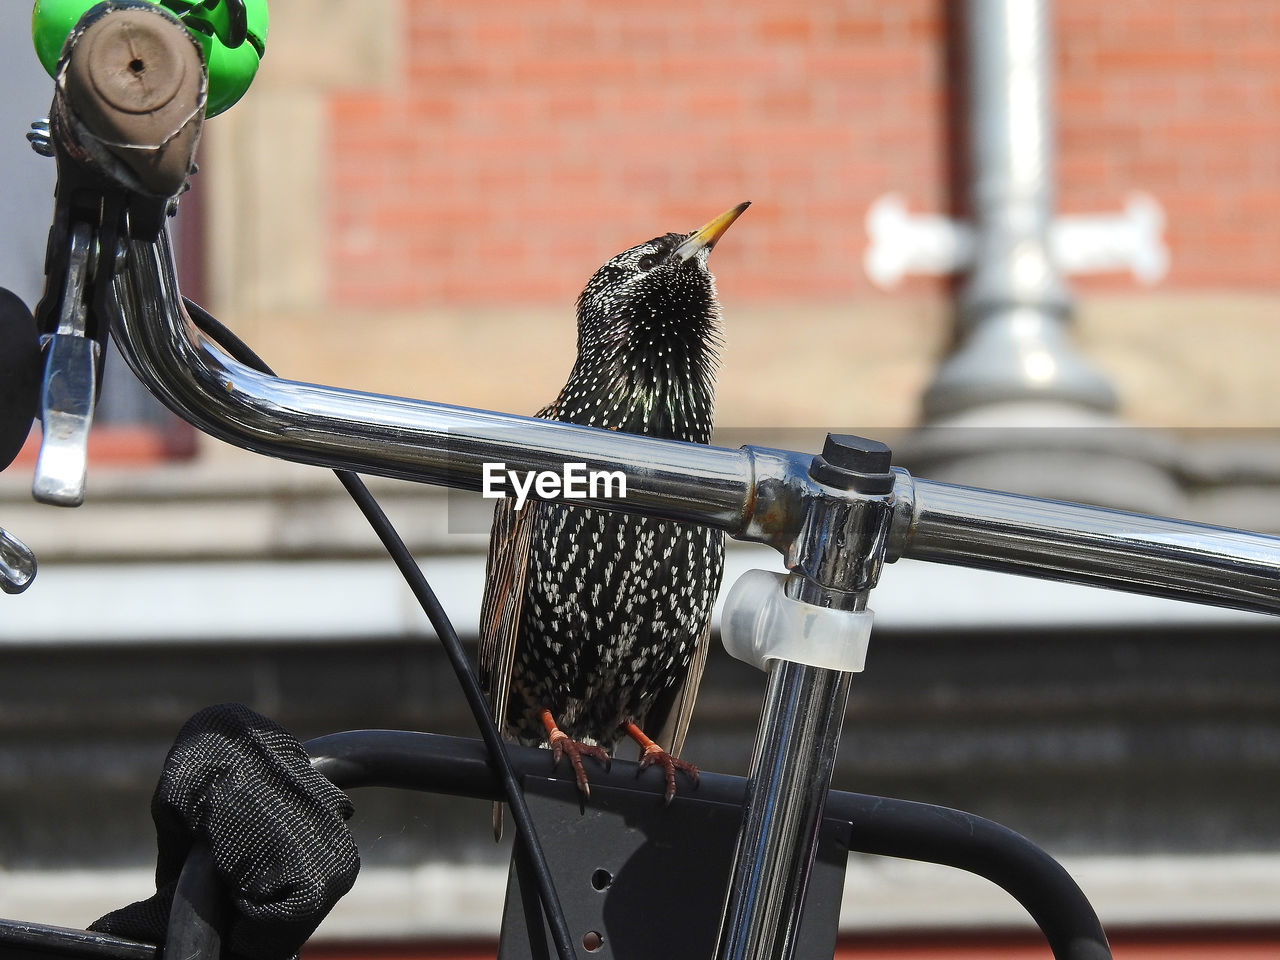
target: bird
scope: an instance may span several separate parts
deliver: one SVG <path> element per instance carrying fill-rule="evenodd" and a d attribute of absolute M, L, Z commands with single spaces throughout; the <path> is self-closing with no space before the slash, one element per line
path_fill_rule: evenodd
<path fill-rule="evenodd" d="M 567 754 L 584 801 L 590 792 L 583 756 L 609 766 L 611 751 L 625 735 L 640 745 L 640 770 L 656 765 L 664 770 L 666 803 L 675 796 L 677 770 L 696 783 L 698 768 L 680 758 L 708 651 L 712 610 L 723 574 L 724 533 L 704 526 L 532 499 L 518 509 L 508 496 L 495 504 L 482 600 L 478 671 L 496 721 L 505 736 L 526 744 L 550 746 L 555 765 Z M 707 258 L 725 231 L 750 205 L 744 201 L 689 233 L 669 232 L 621 251 L 596 269 L 577 299 L 577 356 L 563 389 L 536 417 L 704 445 L 711 439 L 722 313 Z M 495 806 L 495 835 L 501 835 L 501 806 Z"/>

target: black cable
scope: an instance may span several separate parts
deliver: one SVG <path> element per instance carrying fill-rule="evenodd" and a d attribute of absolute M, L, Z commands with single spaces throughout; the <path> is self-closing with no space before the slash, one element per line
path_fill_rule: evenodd
<path fill-rule="evenodd" d="M 528 939 L 530 960 L 550 960 L 543 924 L 538 922 L 541 915 L 536 885 L 533 880 L 532 867 L 526 848 L 521 844 L 515 847 L 514 863 L 517 877 L 517 883 Z"/>
<path fill-rule="evenodd" d="M 538 888 L 543 910 L 560 960 L 575 960 L 575 952 L 553 879 L 522 792 L 480 685 L 456 631 L 409 549 L 360 477 L 352 471 L 334 470 L 335 475 L 365 516 L 409 586 L 441 641 L 475 719 L 492 763 L 499 773 L 518 833 L 517 841 L 523 844 Z M 198 328 L 223 348 L 236 361 L 269 376 L 276 376 L 266 363 L 229 329 L 196 303 L 184 297 L 187 311 Z"/>

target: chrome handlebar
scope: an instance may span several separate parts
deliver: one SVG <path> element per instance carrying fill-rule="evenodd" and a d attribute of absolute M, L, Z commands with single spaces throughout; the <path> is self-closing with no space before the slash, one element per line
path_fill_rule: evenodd
<path fill-rule="evenodd" d="M 148 388 L 173 410 L 205 432 L 248 450 L 293 461 L 479 491 L 485 462 L 503 462 L 515 470 L 561 470 L 566 462 L 586 462 L 593 469 L 626 473 L 626 499 L 585 499 L 575 503 L 706 524 L 739 539 L 769 544 L 784 553 L 791 568 L 804 568 L 800 530 L 814 499 L 863 496 L 826 487 L 808 476 L 812 455 L 748 446 L 737 450 L 689 444 L 405 398 L 378 395 L 269 377 L 239 364 L 196 330 L 183 305 L 171 248 L 163 230 L 156 240 L 129 239 L 123 269 L 113 278 L 108 305 L 113 330 L 125 359 Z M 1280 614 L 1280 537 L 933 482 L 897 469 L 885 560 L 905 557 L 1079 583 L 1245 610 Z"/>

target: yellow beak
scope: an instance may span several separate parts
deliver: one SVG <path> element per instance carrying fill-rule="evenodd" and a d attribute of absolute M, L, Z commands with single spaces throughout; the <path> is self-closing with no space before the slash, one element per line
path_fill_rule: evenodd
<path fill-rule="evenodd" d="M 685 262 L 704 248 L 710 250 L 729 227 L 750 205 L 749 201 L 734 206 L 691 233 L 675 250 L 673 254 Z"/>

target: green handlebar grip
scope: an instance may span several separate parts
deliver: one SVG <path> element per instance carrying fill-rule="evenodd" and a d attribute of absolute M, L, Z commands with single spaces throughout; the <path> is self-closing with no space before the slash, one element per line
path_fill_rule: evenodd
<path fill-rule="evenodd" d="M 241 98 L 252 83 L 265 50 L 269 23 L 267 0 L 144 0 L 168 10 L 184 23 L 199 42 L 204 53 L 209 75 L 209 86 L 206 116 L 212 117 L 226 110 Z M 83 15 L 96 4 L 96 0 L 35 0 L 32 17 L 32 34 L 36 55 L 50 76 L 56 76 L 57 66 L 65 39 Z"/>

